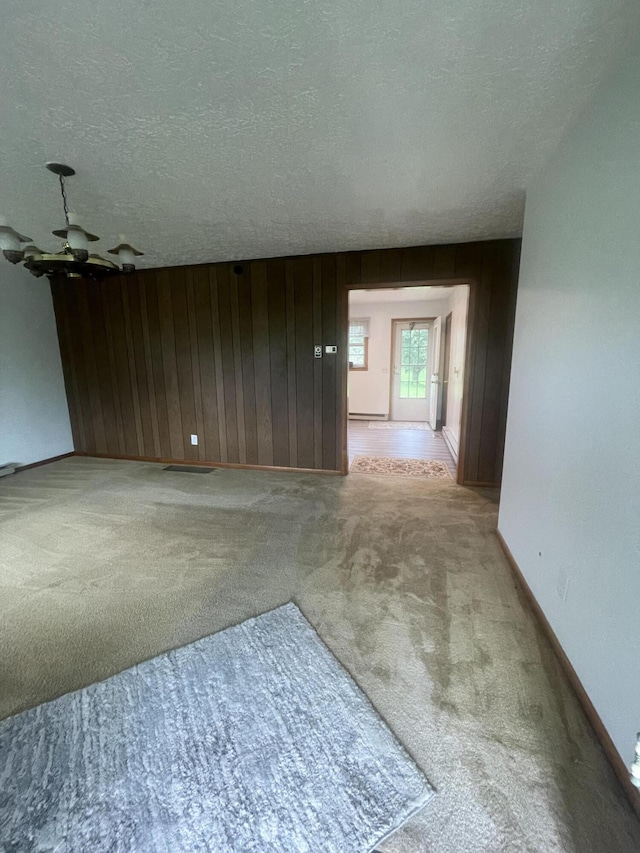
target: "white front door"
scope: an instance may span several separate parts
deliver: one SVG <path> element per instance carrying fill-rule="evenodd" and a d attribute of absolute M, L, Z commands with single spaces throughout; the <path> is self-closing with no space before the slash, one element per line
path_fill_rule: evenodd
<path fill-rule="evenodd" d="M 429 409 L 429 421 L 433 430 L 436 430 L 440 416 L 439 407 L 441 407 L 441 395 L 440 390 L 442 385 L 439 373 L 440 369 L 441 327 L 441 318 L 439 317 L 434 321 L 432 329 L 430 345 L 430 361 L 431 365 L 430 388 L 429 396 L 430 400 Z"/>
<path fill-rule="evenodd" d="M 391 413 L 391 420 L 408 421 L 429 421 L 430 396 L 429 376 L 430 348 L 429 341 L 432 325 L 431 321 L 394 321 L 393 363 Z"/>

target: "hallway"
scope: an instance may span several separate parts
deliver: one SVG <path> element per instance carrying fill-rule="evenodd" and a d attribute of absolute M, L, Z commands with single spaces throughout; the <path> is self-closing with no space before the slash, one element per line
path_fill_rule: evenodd
<path fill-rule="evenodd" d="M 456 478 L 456 464 L 440 432 L 430 430 L 398 429 L 391 428 L 383 429 L 369 427 L 370 421 L 348 420 L 348 444 L 349 466 L 353 463 L 354 458 L 361 455 L 397 458 L 406 458 L 444 461 L 448 467 L 453 478 Z"/>

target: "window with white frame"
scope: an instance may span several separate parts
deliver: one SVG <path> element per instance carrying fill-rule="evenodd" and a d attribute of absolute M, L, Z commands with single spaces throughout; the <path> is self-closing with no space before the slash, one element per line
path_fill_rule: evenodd
<path fill-rule="evenodd" d="M 352 370 L 368 370 L 368 354 L 369 318 L 353 318 L 349 320 L 349 368 Z"/>

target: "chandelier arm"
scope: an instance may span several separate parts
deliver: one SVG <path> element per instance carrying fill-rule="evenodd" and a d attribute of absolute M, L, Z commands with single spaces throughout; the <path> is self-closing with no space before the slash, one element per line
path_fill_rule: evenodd
<path fill-rule="evenodd" d="M 65 217 L 66 225 L 69 226 L 69 213 L 67 197 L 65 187 L 65 182 L 63 174 L 59 174 L 59 180 L 61 193 L 63 201 L 63 206 Z"/>

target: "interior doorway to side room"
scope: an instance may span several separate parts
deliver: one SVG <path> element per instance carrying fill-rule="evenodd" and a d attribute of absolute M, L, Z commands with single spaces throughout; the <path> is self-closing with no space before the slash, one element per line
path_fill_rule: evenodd
<path fill-rule="evenodd" d="M 446 286 L 417 283 L 410 286 L 349 290 L 348 458 L 350 470 L 382 470 L 400 465 L 389 460 L 417 460 L 445 464 L 450 476 L 456 477 L 460 440 L 468 316 L 469 286 L 464 284 Z"/>

